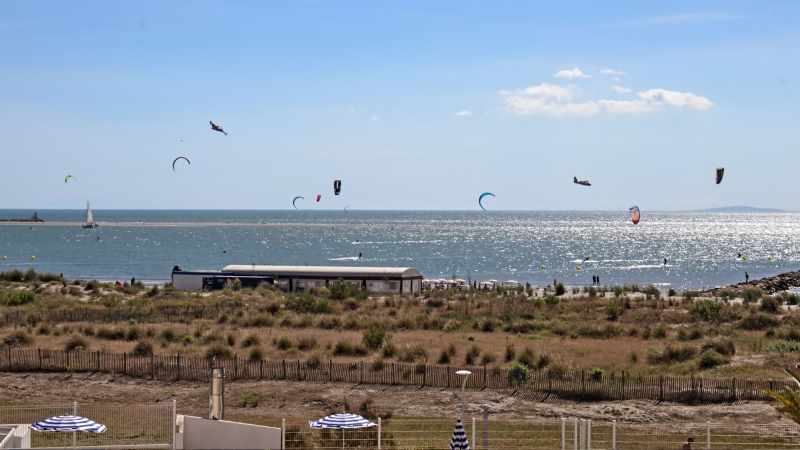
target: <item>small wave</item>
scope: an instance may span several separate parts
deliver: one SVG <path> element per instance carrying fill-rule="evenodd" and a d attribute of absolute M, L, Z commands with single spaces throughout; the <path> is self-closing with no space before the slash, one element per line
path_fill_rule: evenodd
<path fill-rule="evenodd" d="M 443 241 L 441 240 L 402 240 L 400 241 L 352 241 L 351 244 L 354 245 L 368 245 L 391 244 L 413 244 L 434 243 L 438 243 Z"/>
<path fill-rule="evenodd" d="M 327 260 L 332 261 L 356 261 L 360 259 L 358 256 L 351 256 L 347 257 L 342 257 L 330 258 Z"/>
<path fill-rule="evenodd" d="M 661 264 L 640 264 L 638 265 L 626 266 L 622 266 L 616 267 L 613 269 L 624 270 L 650 269 L 663 268 L 670 268 L 675 266 L 669 264 L 665 265 Z"/>

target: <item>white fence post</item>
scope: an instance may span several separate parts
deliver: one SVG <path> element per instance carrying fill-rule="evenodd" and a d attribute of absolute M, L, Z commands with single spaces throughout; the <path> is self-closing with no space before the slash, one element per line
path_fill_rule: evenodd
<path fill-rule="evenodd" d="M 472 416 L 472 446 L 477 449 L 476 432 L 476 418 Z"/>
<path fill-rule="evenodd" d="M 580 419 L 575 418 L 574 421 L 574 450 L 579 450 L 579 425 L 578 420 Z"/>
<path fill-rule="evenodd" d="M 171 430 L 171 438 L 172 444 L 171 448 L 174 450 L 176 449 L 176 430 L 177 422 L 176 424 L 177 418 L 177 410 L 176 399 L 174 398 L 172 399 L 171 412 L 172 419 Z"/>
<path fill-rule="evenodd" d="M 286 420 L 287 419 L 283 418 L 281 424 L 281 450 L 285 450 L 286 446 Z"/>
<path fill-rule="evenodd" d="M 617 440 L 617 426 L 616 428 L 617 423 L 616 420 L 612 420 L 612 450 L 617 450 L 617 444 L 616 446 Z"/>
<path fill-rule="evenodd" d="M 707 421 L 706 426 L 707 426 L 706 433 L 706 450 L 710 450 L 711 448 L 711 428 L 710 421 Z"/>
<path fill-rule="evenodd" d="M 379 416 L 378 419 L 378 425 L 377 446 L 377 450 L 381 450 L 382 446 L 381 439 L 382 441 L 382 420 Z"/>
<path fill-rule="evenodd" d="M 591 419 L 587 419 L 586 426 L 587 426 L 586 441 L 586 446 L 587 450 L 591 450 L 591 441 L 592 427 L 592 423 Z"/>
<path fill-rule="evenodd" d="M 566 450 L 566 418 L 562 417 L 561 420 L 561 450 Z"/>
<path fill-rule="evenodd" d="M 78 414 L 78 405 L 77 401 L 73 401 L 73 416 L 77 416 Z M 72 446 L 75 447 L 77 446 L 77 433 L 73 431 L 72 436 Z"/>

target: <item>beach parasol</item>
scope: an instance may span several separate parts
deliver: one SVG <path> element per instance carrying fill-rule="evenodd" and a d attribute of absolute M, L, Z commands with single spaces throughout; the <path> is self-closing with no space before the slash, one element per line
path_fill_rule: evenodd
<path fill-rule="evenodd" d="M 459 419 L 456 424 L 450 443 L 450 450 L 469 450 L 469 444 L 463 424 L 463 422 Z"/>
<path fill-rule="evenodd" d="M 32 430 L 43 432 L 77 432 L 104 433 L 107 429 L 105 425 L 97 423 L 90 419 L 80 416 L 67 415 L 63 416 L 54 416 L 31 425 Z"/>
<path fill-rule="evenodd" d="M 312 429 L 338 429 L 342 430 L 342 448 L 344 448 L 344 430 L 349 429 L 360 429 L 374 427 L 376 424 L 359 415 L 346 413 L 340 413 L 324 417 L 316 421 L 310 421 L 309 424 Z"/>

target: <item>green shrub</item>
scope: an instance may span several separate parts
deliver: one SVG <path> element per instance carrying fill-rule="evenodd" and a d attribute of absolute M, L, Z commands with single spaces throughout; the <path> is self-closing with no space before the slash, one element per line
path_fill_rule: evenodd
<path fill-rule="evenodd" d="M 451 362 L 450 356 L 446 350 L 442 350 L 439 357 L 437 361 L 438 364 L 443 365 L 449 365 Z"/>
<path fill-rule="evenodd" d="M 619 302 L 615 300 L 610 300 L 606 307 L 606 316 L 609 321 L 616 321 L 623 314 L 624 310 L 623 305 Z"/>
<path fill-rule="evenodd" d="M 264 359 L 264 356 L 262 351 L 258 348 L 254 348 L 249 351 L 248 359 L 251 361 L 260 361 Z"/>
<path fill-rule="evenodd" d="M 594 368 L 590 370 L 589 376 L 590 380 L 594 382 L 601 382 L 604 374 L 603 370 L 598 368 Z"/>
<path fill-rule="evenodd" d="M 308 294 L 301 295 L 290 296 L 286 304 L 288 309 L 299 313 L 318 314 L 324 314 L 331 313 L 333 310 L 329 303 L 326 299 L 318 299 Z"/>
<path fill-rule="evenodd" d="M 239 406 L 246 408 L 254 408 L 258 406 L 260 399 L 258 394 L 250 391 L 245 391 L 240 394 L 239 399 Z"/>
<path fill-rule="evenodd" d="M 670 364 L 687 361 L 695 356 L 697 352 L 695 348 L 687 346 L 677 347 L 668 344 L 661 352 L 653 351 L 648 355 L 648 362 L 651 364 Z"/>
<path fill-rule="evenodd" d="M 241 290 L 242 286 L 241 280 L 238 278 L 234 278 L 232 279 L 228 279 L 226 280 L 224 285 L 224 289 L 235 291 L 237 291 Z"/>
<path fill-rule="evenodd" d="M 721 310 L 722 312 L 722 306 L 718 301 L 704 299 L 704 300 L 695 301 L 690 307 L 689 312 L 694 319 L 699 321 L 714 322 L 720 322 L 722 317 Z"/>
<path fill-rule="evenodd" d="M 698 362 L 698 367 L 701 369 L 711 369 L 718 366 L 726 364 L 729 362 L 723 355 L 713 350 L 707 350 L 702 353 L 700 358 Z"/>
<path fill-rule="evenodd" d="M 496 356 L 490 353 L 484 353 L 481 358 L 481 365 L 487 365 L 494 364 L 496 361 Z"/>
<path fill-rule="evenodd" d="M 243 339 L 240 344 L 241 348 L 246 348 L 255 346 L 259 345 L 260 341 L 258 337 L 255 335 L 250 335 Z"/>
<path fill-rule="evenodd" d="M 504 362 L 509 363 L 515 359 L 516 357 L 516 352 L 515 348 L 513 344 L 508 344 L 505 351 Z"/>
<path fill-rule="evenodd" d="M 22 331 L 18 331 L 10 334 L 4 337 L 2 342 L 4 346 L 13 347 L 18 346 L 22 346 L 27 345 L 31 343 L 33 339 L 26 333 Z"/>
<path fill-rule="evenodd" d="M 535 368 L 539 370 L 543 369 L 547 367 L 551 364 L 551 359 L 548 355 L 543 353 L 537 358 Z"/>
<path fill-rule="evenodd" d="M 227 347 L 219 344 L 215 344 L 210 347 L 206 350 L 205 357 L 208 359 L 214 359 L 212 358 L 221 359 L 228 359 L 233 358 L 233 354 L 231 350 Z"/>
<path fill-rule="evenodd" d="M 782 300 L 780 300 L 774 297 L 769 296 L 765 296 L 761 299 L 760 306 L 760 310 L 768 313 L 775 314 L 779 312 L 782 304 Z"/>
<path fill-rule="evenodd" d="M 124 331 L 120 329 L 112 328 L 100 327 L 96 333 L 96 337 L 100 339 L 111 340 L 124 340 L 126 335 Z"/>
<path fill-rule="evenodd" d="M 16 269 L 10 271 L 4 272 L 0 272 L 0 280 L 10 282 L 20 282 L 24 281 L 25 275 L 24 273 Z"/>
<path fill-rule="evenodd" d="M 733 341 L 729 339 L 720 339 L 705 343 L 702 347 L 702 351 L 706 351 L 710 350 L 722 355 L 727 356 L 731 356 L 735 355 L 736 351 L 735 345 Z"/>
<path fill-rule="evenodd" d="M 127 332 L 125 334 L 125 340 L 130 341 L 134 341 L 138 340 L 141 336 L 141 332 L 138 327 L 133 326 L 128 328 Z"/>
<path fill-rule="evenodd" d="M 317 347 L 318 343 L 316 338 L 310 336 L 308 337 L 304 337 L 299 339 L 297 343 L 297 348 L 301 351 L 307 351 L 312 350 Z"/>
<path fill-rule="evenodd" d="M 164 342 L 169 343 L 176 342 L 177 340 L 177 335 L 173 329 L 171 328 L 165 328 L 160 331 L 159 335 L 159 339 L 163 341 Z"/>
<path fill-rule="evenodd" d="M 419 361 L 427 361 L 428 357 L 428 353 L 424 346 L 417 344 L 418 345 L 409 346 L 405 347 L 400 353 L 399 358 L 400 361 L 409 363 Z"/>
<path fill-rule="evenodd" d="M 666 328 L 663 324 L 659 324 L 653 331 L 652 336 L 653 338 L 658 339 L 664 339 L 666 338 L 668 333 Z"/>
<path fill-rule="evenodd" d="M 334 300 L 343 300 L 349 298 L 355 297 L 360 289 L 354 284 L 342 281 L 337 281 L 329 285 L 329 297 Z"/>
<path fill-rule="evenodd" d="M 523 385 L 527 382 L 528 378 L 528 367 L 516 361 L 508 371 L 508 383 L 512 386 L 519 386 Z"/>
<path fill-rule="evenodd" d="M 755 313 L 742 319 L 739 324 L 740 328 L 753 331 L 758 330 L 764 330 L 770 328 L 776 327 L 778 323 L 777 319 L 769 315 L 761 313 Z"/>
<path fill-rule="evenodd" d="M 566 292 L 565 286 L 561 283 L 557 283 L 555 287 L 555 295 L 557 296 L 561 296 L 565 294 Z"/>
<path fill-rule="evenodd" d="M 86 340 L 79 336 L 71 336 L 66 342 L 63 347 L 65 352 L 79 351 L 84 350 L 88 350 L 89 348 L 88 344 L 87 344 Z"/>
<path fill-rule="evenodd" d="M 382 349 L 382 357 L 385 358 L 391 358 L 395 357 L 397 353 L 397 349 L 393 342 L 391 340 L 387 340 L 384 345 Z"/>
<path fill-rule="evenodd" d="M 287 337 L 286 336 L 282 336 L 275 340 L 274 343 L 275 347 L 280 350 L 285 351 L 286 351 L 292 348 L 292 344 L 291 340 Z"/>
<path fill-rule="evenodd" d="M 742 292 L 742 297 L 745 303 L 747 304 L 755 302 L 762 298 L 764 296 L 764 292 L 760 288 L 756 287 L 746 287 Z"/>
<path fill-rule="evenodd" d="M 25 291 L 13 291 L 11 292 L 4 292 L 0 293 L 0 306 L 20 306 L 26 304 L 32 303 L 35 299 L 35 295 L 31 292 Z"/>
<path fill-rule="evenodd" d="M 368 354 L 368 350 L 364 346 L 356 344 L 346 341 L 340 341 L 336 343 L 333 352 L 334 356 L 364 356 Z"/>
<path fill-rule="evenodd" d="M 386 331 L 383 325 L 377 324 L 372 324 L 363 332 L 362 343 L 368 348 L 372 350 L 377 350 L 381 348 L 384 342 L 386 335 Z"/>
<path fill-rule="evenodd" d="M 525 350 L 518 356 L 517 362 L 525 366 L 530 368 L 534 367 L 535 363 L 535 356 L 533 351 L 529 348 L 525 348 Z"/>
<path fill-rule="evenodd" d="M 236 337 L 232 334 L 228 334 L 226 338 L 226 343 L 227 341 L 228 346 L 235 346 L 236 342 Z"/>
<path fill-rule="evenodd" d="M 149 356 L 153 354 L 153 347 L 151 343 L 147 341 L 139 341 L 134 347 L 131 352 L 131 355 L 136 356 Z"/>

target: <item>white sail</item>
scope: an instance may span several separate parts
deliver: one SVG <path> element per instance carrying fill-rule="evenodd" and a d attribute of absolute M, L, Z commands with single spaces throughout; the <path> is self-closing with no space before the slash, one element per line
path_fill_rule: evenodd
<path fill-rule="evenodd" d="M 94 221 L 92 211 L 90 207 L 90 205 L 87 201 L 87 205 L 85 223 L 87 225 L 94 225 Z"/>

